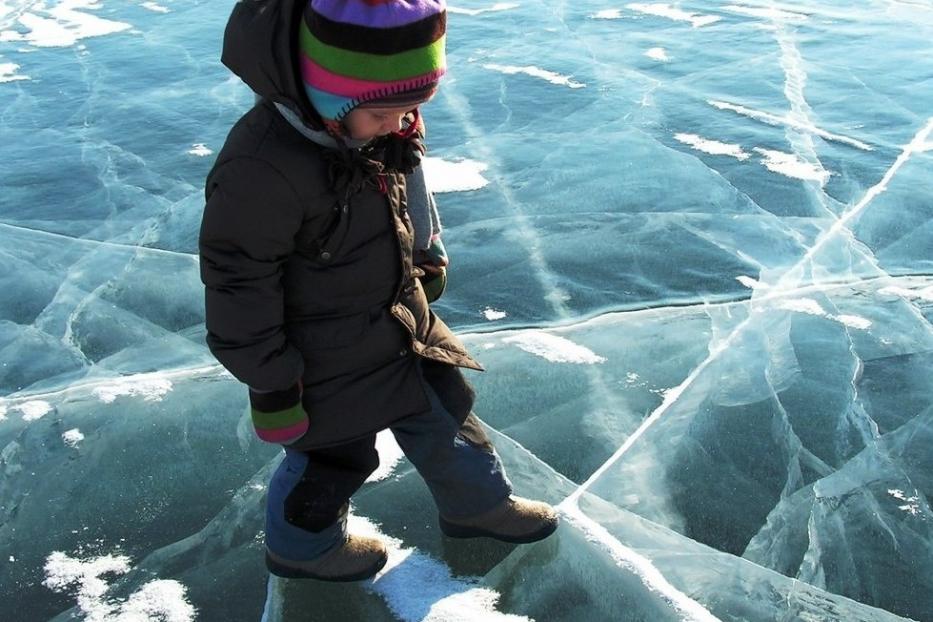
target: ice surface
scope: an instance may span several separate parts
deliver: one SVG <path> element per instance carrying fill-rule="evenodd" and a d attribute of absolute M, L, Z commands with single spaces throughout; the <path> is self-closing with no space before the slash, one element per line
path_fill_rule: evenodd
<path fill-rule="evenodd" d="M 228 8 L 210 2 L 0 1 L 0 436 L 0 603 L 0 619 L 72 620 L 648 620 L 933 620 L 933 203 L 933 84 L 930 73 L 933 8 L 920 2 L 528 3 L 459 2 L 449 10 L 449 76 L 425 112 L 429 135 L 428 180 L 438 196 L 451 263 L 448 290 L 434 306 L 490 371 L 470 376 L 478 391 L 476 411 L 486 423 L 518 493 L 558 503 L 564 522 L 555 536 L 533 546 L 442 539 L 428 492 L 389 434 L 378 437 L 381 465 L 353 499 L 354 529 L 384 534 L 391 562 L 374 581 L 344 586 L 270 579 L 261 560 L 265 487 L 282 454 L 254 438 L 244 391 L 206 352 L 196 243 L 205 176 L 230 127 L 254 98 L 218 61 Z"/>
<path fill-rule="evenodd" d="M 633 11 L 650 15 L 662 17 L 677 21 L 684 21 L 689 23 L 694 27 L 699 27 L 714 23 L 721 19 L 719 16 L 695 14 L 670 5 L 666 3 L 632 3 L 625 6 Z"/>
<path fill-rule="evenodd" d="M 475 16 L 485 13 L 504 11 L 517 8 L 521 5 L 517 3 L 497 3 L 487 7 L 475 8 L 466 8 L 459 6 L 448 5 L 448 13 Z"/>
<path fill-rule="evenodd" d="M 522 74 L 541 79 L 555 85 L 568 87 L 572 89 L 585 88 L 586 84 L 574 81 L 570 77 L 561 75 L 557 73 L 534 66 L 527 66 L 521 67 L 508 65 L 490 64 L 484 64 L 483 68 L 509 75 Z"/>

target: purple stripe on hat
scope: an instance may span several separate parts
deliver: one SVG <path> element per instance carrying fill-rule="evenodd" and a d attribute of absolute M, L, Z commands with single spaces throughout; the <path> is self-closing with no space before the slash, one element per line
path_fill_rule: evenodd
<path fill-rule="evenodd" d="M 447 10 L 445 0 L 394 0 L 370 6 L 365 0 L 311 0 L 311 6 L 318 13 L 334 21 L 375 28 L 389 28 L 407 25 Z"/>

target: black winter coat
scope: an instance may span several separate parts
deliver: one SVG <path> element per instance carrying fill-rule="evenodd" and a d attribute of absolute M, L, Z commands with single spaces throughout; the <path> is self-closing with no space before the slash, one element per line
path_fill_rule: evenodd
<path fill-rule="evenodd" d="M 205 287 L 207 342 L 214 356 L 240 381 L 261 392 L 249 391 L 258 435 L 275 442 L 276 417 L 308 417 L 294 446 L 307 449 L 346 442 L 388 427 L 395 420 L 430 408 L 415 362 L 420 357 L 425 375 L 449 410 L 462 420 L 473 405 L 473 390 L 457 367 L 483 369 L 429 306 L 418 276 L 423 273 L 412 263 L 413 231 L 406 209 L 404 174 L 386 167 L 379 150 L 330 150 L 308 140 L 283 118 L 271 102 L 287 105 L 308 124 L 320 126 L 320 120 L 304 97 L 295 65 L 296 23 L 303 3 L 292 0 L 255 0 L 236 4 L 225 34 L 223 61 L 263 98 L 234 125 L 205 182 L 206 203 L 199 239 L 201 277 Z"/>

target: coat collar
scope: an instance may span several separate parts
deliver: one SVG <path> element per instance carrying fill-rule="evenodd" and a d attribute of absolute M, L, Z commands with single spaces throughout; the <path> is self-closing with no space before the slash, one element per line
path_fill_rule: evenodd
<path fill-rule="evenodd" d="M 307 138 L 319 145 L 329 149 L 339 149 L 338 141 L 325 130 L 317 130 L 304 123 L 301 118 L 290 109 L 278 102 L 274 102 L 274 105 L 281 115 L 298 131 Z M 360 140 L 349 138 L 343 141 L 346 146 L 351 149 L 360 149 L 369 143 L 369 140 Z"/>

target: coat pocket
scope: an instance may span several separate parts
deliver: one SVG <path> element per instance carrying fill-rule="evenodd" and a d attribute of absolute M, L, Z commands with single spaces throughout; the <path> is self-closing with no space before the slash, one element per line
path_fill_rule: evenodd
<path fill-rule="evenodd" d="M 358 343 L 365 338 L 369 325 L 369 312 L 362 312 L 339 317 L 310 319 L 290 323 L 288 330 L 291 340 L 295 342 L 301 350 L 322 350 L 348 347 Z"/>
<path fill-rule="evenodd" d="M 320 219 L 314 219 L 306 222 L 295 239 L 296 245 L 295 251 L 311 260 L 314 264 L 322 267 L 330 265 L 339 252 L 349 232 L 351 216 L 349 202 L 335 203 L 328 213 Z"/>

